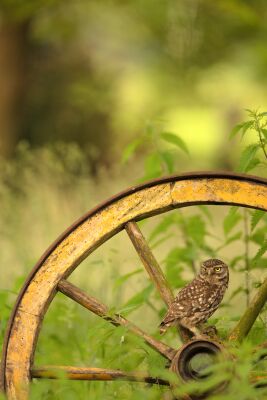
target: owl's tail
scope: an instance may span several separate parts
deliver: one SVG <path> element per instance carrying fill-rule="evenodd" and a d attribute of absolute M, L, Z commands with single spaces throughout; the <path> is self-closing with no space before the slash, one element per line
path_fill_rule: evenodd
<path fill-rule="evenodd" d="M 170 325 L 169 324 L 165 324 L 163 320 L 159 326 L 160 330 L 160 334 L 162 335 L 166 333 L 167 330 Z"/>

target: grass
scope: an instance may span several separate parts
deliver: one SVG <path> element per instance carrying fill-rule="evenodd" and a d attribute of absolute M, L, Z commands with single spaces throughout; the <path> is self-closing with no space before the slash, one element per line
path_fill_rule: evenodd
<path fill-rule="evenodd" d="M 6 324 L 17 294 L 26 276 L 48 245 L 69 225 L 82 214 L 110 195 L 128 186 L 126 177 L 111 181 L 109 176 L 102 176 L 100 183 L 90 176 L 83 152 L 75 145 L 58 145 L 54 150 L 47 148 L 31 151 L 24 145 L 19 149 L 16 162 L 3 163 L 0 185 L 1 209 L 0 219 L 1 275 L 0 300 L 2 341 Z M 153 375 L 165 375 L 165 361 L 141 341 L 122 328 L 116 328 L 88 312 L 59 293 L 46 314 L 36 350 L 35 365 L 49 364 L 87 366 L 147 371 Z M 192 278 L 192 260 L 198 262 L 215 254 L 233 266 L 233 260 L 244 254 L 244 240 L 236 234 L 243 229 L 242 217 L 231 225 L 229 232 L 225 233 L 225 221 L 229 216 L 229 207 L 212 207 L 205 208 L 190 207 L 181 211 L 176 210 L 141 222 L 140 227 L 149 241 L 154 253 L 175 291 Z M 158 325 L 165 309 L 154 288 L 148 290 L 149 280 L 126 234 L 122 232 L 95 251 L 70 277 L 71 281 L 108 305 L 114 310 L 125 310 L 130 304 L 132 308 L 127 313 L 127 318 L 159 338 Z M 31 399 L 133 399 L 144 398 L 154 400 L 162 398 L 167 389 L 156 386 L 123 382 L 71 382 L 63 380 L 57 381 L 32 381 Z M 231 377 L 231 383 L 223 397 L 216 395 L 212 399 L 259 399 L 266 395 L 265 389 L 257 390 L 247 382 L 249 373 L 253 367 L 253 350 L 256 345 L 266 339 L 266 314 L 262 313 L 244 346 L 233 350 L 238 361 Z M 231 268 L 231 283 L 224 304 L 212 319 L 223 336 L 231 328 L 246 306 L 246 293 L 238 289 L 246 284 L 242 258 Z M 262 277 L 262 269 L 253 269 L 250 273 L 251 282 L 250 291 L 253 296 L 254 285 Z M 165 341 L 177 347 L 179 343 L 174 330 L 167 333 Z M 229 376 L 230 362 L 217 369 L 221 380 Z M 266 223 L 264 219 L 259 222 L 256 230 L 258 241 Z M 250 243 L 251 258 L 257 251 L 259 243 L 255 240 Z M 196 390 L 193 384 L 182 386 L 181 392 Z M 237 235 L 236 239 L 228 241 L 230 234 Z"/>

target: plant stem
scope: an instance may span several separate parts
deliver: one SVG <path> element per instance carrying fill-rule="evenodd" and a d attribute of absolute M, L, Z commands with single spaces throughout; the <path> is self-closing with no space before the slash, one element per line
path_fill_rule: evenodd
<path fill-rule="evenodd" d="M 265 147 L 265 146 L 261 133 L 261 131 L 258 132 L 261 145 L 262 149 L 266 159 L 267 159 L 267 153 Z"/>
<path fill-rule="evenodd" d="M 252 300 L 249 306 L 234 329 L 233 330 L 230 335 L 229 340 L 234 341 L 240 341 L 247 336 L 255 321 L 264 306 L 267 299 L 267 277 L 265 279 Z"/>
<path fill-rule="evenodd" d="M 266 159 L 267 159 L 267 153 L 265 147 L 264 139 L 262 137 L 262 133 L 260 124 L 258 115 L 255 111 L 254 118 L 255 118 L 256 130 L 258 134 L 261 147 Z"/>
<path fill-rule="evenodd" d="M 248 212 L 245 208 L 244 210 L 244 227 L 245 235 L 244 239 L 245 243 L 245 252 L 244 256 L 245 262 L 245 276 L 246 296 L 246 304 L 247 308 L 249 306 L 250 298 L 250 281 L 249 262 L 249 242 L 248 223 Z"/>

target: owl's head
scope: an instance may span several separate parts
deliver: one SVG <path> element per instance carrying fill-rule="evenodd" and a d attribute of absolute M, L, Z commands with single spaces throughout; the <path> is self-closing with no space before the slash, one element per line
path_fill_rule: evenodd
<path fill-rule="evenodd" d="M 200 275 L 201 278 L 213 284 L 221 284 L 223 283 L 228 284 L 229 278 L 229 273 L 228 266 L 222 261 L 218 259 L 208 259 L 201 264 Z"/>

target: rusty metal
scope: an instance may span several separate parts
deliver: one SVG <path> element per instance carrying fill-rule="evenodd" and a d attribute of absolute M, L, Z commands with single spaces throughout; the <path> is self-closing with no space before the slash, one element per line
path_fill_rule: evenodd
<path fill-rule="evenodd" d="M 111 314 L 107 306 L 102 303 L 98 300 L 93 297 L 88 295 L 76 286 L 65 280 L 61 280 L 58 285 L 58 290 L 72 299 L 90 311 L 110 322 L 116 326 L 123 326 L 127 328 L 130 332 L 140 337 L 151 347 L 162 355 L 169 360 L 172 360 L 175 354 L 176 354 L 176 350 L 168 346 L 162 342 L 152 337 L 143 331 L 138 327 L 128 320 L 120 315 L 116 314 L 111 316 Z"/>
<path fill-rule="evenodd" d="M 171 369 L 174 372 L 181 378 L 185 381 L 192 380 L 198 380 L 202 378 L 199 375 L 198 371 L 194 370 L 191 364 L 192 360 L 196 356 L 205 354 L 213 356 L 216 356 L 224 351 L 223 346 L 217 342 L 201 338 L 199 339 L 193 340 L 183 345 L 172 360 Z"/>
<path fill-rule="evenodd" d="M 70 366 L 52 366 L 48 366 L 34 367 L 31 370 L 31 374 L 32 378 L 47 379 L 62 379 L 94 381 L 108 381 L 121 380 L 128 381 L 141 382 L 166 386 L 169 386 L 169 382 L 163 379 L 159 378 L 152 377 L 140 372 L 131 373 L 126 371 L 97 368 L 78 367 Z"/>
<path fill-rule="evenodd" d="M 42 320 L 49 305 L 56 293 L 58 284 L 62 279 L 66 279 L 80 263 L 93 251 L 111 237 L 120 231 L 131 221 L 136 221 L 177 208 L 201 204 L 236 205 L 263 210 L 267 211 L 267 183 L 265 179 L 251 176 L 226 173 L 195 173 L 185 175 L 170 177 L 153 181 L 141 186 L 132 188 L 109 200 L 85 215 L 66 231 L 60 237 L 47 251 L 42 257 L 33 270 L 21 291 L 13 311 L 6 334 L 2 360 L 2 381 L 5 385 L 6 392 L 9 400 L 26 400 L 28 396 L 27 386 L 30 379 L 35 348 Z"/>
<path fill-rule="evenodd" d="M 224 358 L 228 355 L 221 343 L 211 340 L 200 338 L 187 343 L 182 346 L 172 361 L 170 368 L 170 370 L 176 374 L 180 382 L 197 381 L 205 380 L 212 375 L 211 370 L 215 363 L 218 363 L 220 359 Z M 210 395 L 223 391 L 229 382 L 221 381 L 219 384 L 218 382 L 208 389 L 201 392 L 201 396 L 198 392 L 192 393 L 188 396 L 188 400 L 199 399 L 207 399 Z M 203 356 L 208 356 L 208 365 L 207 360 L 203 359 Z"/>

